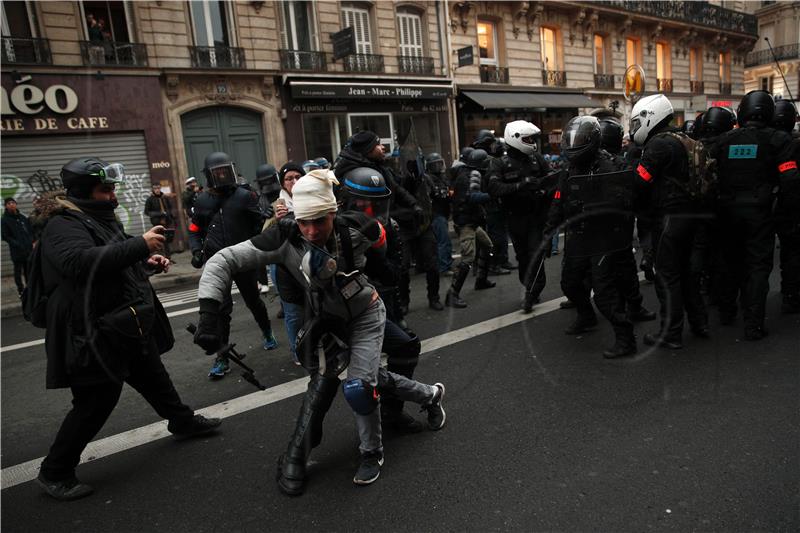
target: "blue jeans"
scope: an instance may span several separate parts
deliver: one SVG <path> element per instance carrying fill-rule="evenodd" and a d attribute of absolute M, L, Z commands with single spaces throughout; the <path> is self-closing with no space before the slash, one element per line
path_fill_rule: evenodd
<path fill-rule="evenodd" d="M 434 215 L 431 224 L 432 229 L 434 233 L 437 244 L 438 260 L 438 269 L 440 273 L 445 272 L 451 268 L 453 263 L 452 254 L 452 244 L 449 235 L 447 218 L 439 215 Z"/>
<path fill-rule="evenodd" d="M 280 299 L 284 314 L 284 322 L 287 333 L 291 356 L 294 361 L 297 361 L 296 348 L 296 339 L 298 331 L 302 327 L 304 320 L 304 309 L 302 305 L 287 302 L 282 299 Z M 276 290 L 278 292 L 277 281 L 277 265 L 269 265 L 270 275 Z"/>
<path fill-rule="evenodd" d="M 552 253 L 556 253 L 558 252 L 559 242 L 559 235 L 557 231 L 556 231 L 552 238 L 551 245 L 551 251 Z"/>

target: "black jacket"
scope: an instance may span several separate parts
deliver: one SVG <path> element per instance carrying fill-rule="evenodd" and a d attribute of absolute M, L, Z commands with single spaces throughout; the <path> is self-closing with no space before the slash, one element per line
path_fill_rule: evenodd
<path fill-rule="evenodd" d="M 155 225 L 159 224 L 166 225 L 171 225 L 174 218 L 172 203 L 168 197 L 162 193 L 159 196 L 153 195 L 147 198 L 144 209 L 145 215 L 149 217 L 151 224 Z"/>
<path fill-rule="evenodd" d="M 417 203 L 415 197 L 400 185 L 393 171 L 386 165 L 369 159 L 347 147 L 340 152 L 333 169 L 336 177 L 341 181 L 346 173 L 356 168 L 362 167 L 371 168 L 378 171 L 383 176 L 387 186 L 392 192 L 392 217 L 396 219 L 401 226 L 406 226 L 414 223 L 414 216 L 413 211 Z"/>
<path fill-rule="evenodd" d="M 660 135 L 669 132 L 678 132 L 673 128 L 666 128 L 652 135 L 645 144 L 641 158 L 634 169 L 636 176 L 640 195 L 647 198 L 646 211 L 657 215 L 667 213 L 694 212 L 700 207 L 691 197 L 683 184 L 689 183 L 689 161 L 687 152 L 683 144 L 671 135 Z"/>
<path fill-rule="evenodd" d="M 12 215 L 7 209 L 2 216 L 2 239 L 8 243 L 11 257 L 13 262 L 23 262 L 27 260 L 32 250 L 33 242 L 33 230 L 30 222 L 27 217 L 18 212 Z"/>
<path fill-rule="evenodd" d="M 491 160 L 487 171 L 488 191 L 493 198 L 498 199 L 503 209 L 510 215 L 528 215 L 532 213 L 540 213 L 544 219 L 549 203 L 549 196 L 544 189 L 525 183 L 526 178 L 541 178 L 550 173 L 550 166 L 538 152 L 529 156 L 509 146 L 506 155 Z"/>
<path fill-rule="evenodd" d="M 145 239 L 124 234 L 121 224 L 103 222 L 85 213 L 64 198 L 58 198 L 58 208 L 48 210 L 52 223 L 48 223 L 37 246 L 42 246 L 42 273 L 46 292 L 52 290 L 47 302 L 46 317 L 47 388 L 62 388 L 74 385 L 89 385 L 124 379 L 128 370 L 124 360 L 114 350 L 105 350 L 100 353 L 92 349 L 89 337 L 96 332 L 97 320 L 112 311 L 132 302 L 132 293 L 149 301 L 150 310 L 156 318 L 156 324 L 146 337 L 140 357 L 158 357 L 160 350 L 156 338 L 172 337 L 169 321 L 148 280 L 148 271 L 144 262 L 150 254 Z M 110 234 L 115 234 L 116 243 L 104 240 Z"/>
<path fill-rule="evenodd" d="M 482 177 L 478 171 L 462 165 L 457 171 L 453 184 L 453 223 L 457 226 L 483 226 L 486 222 L 486 212 L 485 208 L 491 198 L 487 193 L 481 191 L 479 186 L 482 181 Z"/>
<path fill-rule="evenodd" d="M 244 187 L 237 187 L 220 194 L 215 194 L 206 191 L 197 196 L 194 204 L 192 219 L 189 229 L 189 241 L 192 254 L 202 249 L 206 260 L 225 247 L 240 243 L 260 233 L 266 216 L 259 207 L 258 194 Z"/>
<path fill-rule="evenodd" d="M 445 218 L 449 218 L 451 213 L 450 182 L 445 172 L 438 174 L 430 174 L 432 189 L 431 193 L 432 201 L 432 210 L 434 216 L 441 216 Z"/>

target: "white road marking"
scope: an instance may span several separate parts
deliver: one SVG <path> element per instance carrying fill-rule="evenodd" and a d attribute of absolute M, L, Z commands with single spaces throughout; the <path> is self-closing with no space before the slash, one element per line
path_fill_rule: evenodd
<path fill-rule="evenodd" d="M 422 354 L 428 353 L 518 323 L 540 316 L 558 309 L 560 304 L 567 297 L 560 297 L 535 306 L 532 313 L 524 314 L 519 310 L 427 339 L 422 342 Z M 308 377 L 303 377 L 256 392 L 195 411 L 205 416 L 225 418 L 265 406 L 304 393 L 308 383 Z M 160 421 L 149 425 L 137 428 L 91 442 L 84 451 L 81 458 L 81 464 L 91 462 L 104 457 L 156 441 L 169 436 L 166 421 Z M 43 457 L 5 468 L 0 475 L 3 490 L 35 479 Z M 198 309 L 191 309 L 171 313 L 170 316 L 193 312 Z"/>

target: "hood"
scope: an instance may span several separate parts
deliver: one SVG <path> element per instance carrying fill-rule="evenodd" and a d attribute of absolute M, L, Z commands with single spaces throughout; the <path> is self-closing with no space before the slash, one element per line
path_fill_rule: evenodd
<path fill-rule="evenodd" d="M 81 212 L 79 207 L 67 199 L 65 190 L 58 190 L 45 193 L 32 202 L 34 210 L 32 216 L 46 220 L 57 214 L 63 213 L 67 211 L 72 211 Z"/>
<path fill-rule="evenodd" d="M 345 148 L 340 152 L 339 156 L 334 165 L 334 171 L 337 178 L 341 178 L 346 173 L 354 168 L 365 167 L 380 170 L 380 163 L 371 160 L 349 148 Z"/>

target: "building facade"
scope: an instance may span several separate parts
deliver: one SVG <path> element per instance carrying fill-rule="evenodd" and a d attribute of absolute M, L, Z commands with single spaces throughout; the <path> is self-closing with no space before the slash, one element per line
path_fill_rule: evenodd
<path fill-rule="evenodd" d="M 481 127 L 501 131 L 507 121 L 523 117 L 539 125 L 555 150 L 562 125 L 574 114 L 616 106 L 615 113 L 624 117 L 629 109 L 622 92 L 624 69 L 634 61 L 645 68 L 648 91 L 665 91 L 686 119 L 712 102 L 734 102 L 744 91 L 743 59 L 756 40 L 755 17 L 741 11 L 749 5 L 742 2 L 582 2 L 410 0 L 270 0 L 40 1 L 2 0 L 2 195 L 17 195 L 22 211 L 29 214 L 34 196 L 59 186 L 58 169 L 72 157 L 89 153 L 126 164 L 130 179 L 122 189 L 120 215 L 130 233 L 140 233 L 149 223 L 142 209 L 153 182 L 177 197 L 187 176 L 201 177 L 204 155 L 215 150 L 229 152 L 246 180 L 253 180 L 256 165 L 322 157 L 333 160 L 349 135 L 361 129 L 373 129 L 400 163 L 422 152 L 438 151 L 450 161 Z M 180 234 L 185 238 L 185 221 L 178 215 Z"/>
<path fill-rule="evenodd" d="M 748 54 L 745 60 L 745 87 L 747 91 L 759 89 L 769 91 L 778 98 L 798 100 L 800 94 L 800 2 L 796 1 L 781 2 L 769 1 L 754 2 L 759 6 L 754 15 L 758 18 L 759 38 L 752 52 Z"/>
<path fill-rule="evenodd" d="M 625 70 L 635 63 L 644 69 L 647 94 L 661 92 L 667 95 L 675 106 L 678 125 L 713 104 L 734 106 L 744 92 L 744 58 L 757 39 L 755 17 L 747 11 L 754 7 L 745 2 L 638 2 L 634 1 L 558 2 L 525 1 L 509 2 L 477 2 L 449 1 L 453 52 L 472 46 L 474 64 L 455 69 L 454 77 L 458 90 L 458 127 L 462 144 L 470 142 L 480 128 L 502 131 L 504 123 L 514 119 L 530 120 L 542 128 L 553 151 L 557 151 L 561 128 L 569 118 L 579 113 L 596 112 L 610 107 L 627 124 L 631 104 L 625 101 L 623 93 Z"/>

